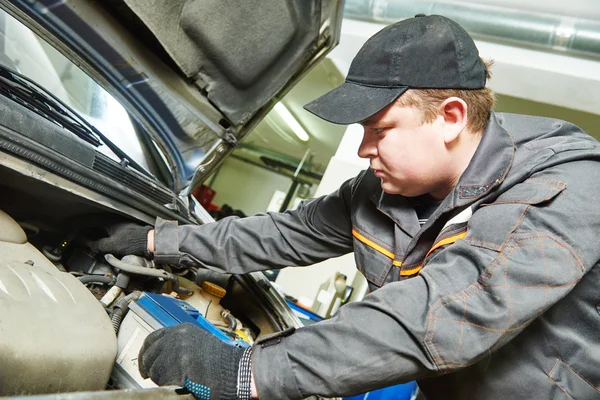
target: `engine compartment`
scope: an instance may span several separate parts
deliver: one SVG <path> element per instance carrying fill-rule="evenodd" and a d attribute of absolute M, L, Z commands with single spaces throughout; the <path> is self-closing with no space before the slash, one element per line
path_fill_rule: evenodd
<path fill-rule="evenodd" d="M 240 277 L 197 268 L 180 269 L 175 266 L 159 266 L 148 260 L 134 256 L 126 256 L 121 259 L 91 255 L 86 243 L 106 234 L 106 226 L 120 221 L 135 220 L 141 223 L 151 222 L 152 218 L 139 213 L 133 218 L 127 206 L 100 199 L 96 201 L 82 194 L 77 187 L 68 188 L 30 164 L 32 173 L 24 174 L 4 165 L 0 166 L 0 267 L 0 330 L 3 334 L 0 374 L 0 396 L 156 387 L 152 381 L 142 379 L 137 370 L 137 355 L 145 337 L 155 329 L 183 322 L 195 323 L 231 345 L 242 347 L 251 345 L 257 337 L 284 329 L 285 322 L 260 294 L 267 289 Z"/>
<path fill-rule="evenodd" d="M 84 390 L 103 390 L 110 375 L 117 346 L 116 338 L 110 328 L 110 320 L 106 312 L 75 276 L 60 271 L 32 245 L 27 242 L 25 234 L 16 222 L 5 213 L 0 211 L 0 261 L 0 308 L 2 312 L 0 327 L 4 342 L 0 349 L 0 357 L 3 361 L 0 370 L 0 394 L 5 395 L 20 393 L 45 393 Z"/>

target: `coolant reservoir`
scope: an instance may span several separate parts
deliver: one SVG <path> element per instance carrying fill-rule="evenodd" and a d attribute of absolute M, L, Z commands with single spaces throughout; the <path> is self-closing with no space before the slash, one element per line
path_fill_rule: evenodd
<path fill-rule="evenodd" d="M 223 288 L 211 282 L 205 281 L 201 285 L 202 293 L 203 297 L 208 301 L 209 305 L 207 308 L 207 312 L 205 316 L 208 320 L 222 320 L 221 313 L 224 308 L 220 304 L 221 299 L 226 295 L 226 290 Z"/>
<path fill-rule="evenodd" d="M 207 281 L 202 282 L 201 286 L 199 287 L 192 282 L 186 279 L 180 278 L 180 286 L 191 289 L 195 292 L 192 296 L 188 296 L 180 295 L 179 297 L 187 302 L 199 311 L 207 319 L 211 321 L 225 321 L 221 314 L 224 309 L 220 304 L 221 299 L 226 295 L 226 290 L 220 286 L 211 282 Z"/>
<path fill-rule="evenodd" d="M 0 348 L 0 395 L 32 394 L 100 390 L 105 389 L 116 357 L 117 341 L 108 315 L 100 304 L 84 285 L 71 275 L 60 271 L 33 246 L 26 241 L 26 237 L 18 224 L 6 214 L 0 211 L 0 266 L 0 328 L 2 344 Z"/>

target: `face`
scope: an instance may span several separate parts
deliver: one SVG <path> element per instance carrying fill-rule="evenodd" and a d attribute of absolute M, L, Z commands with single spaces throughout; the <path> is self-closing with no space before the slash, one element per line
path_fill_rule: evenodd
<path fill-rule="evenodd" d="M 381 186 L 384 191 L 391 194 L 399 194 L 409 197 L 417 196 L 428 193 L 437 198 L 443 198 L 451 191 L 457 180 L 454 166 L 444 135 L 447 130 L 444 118 L 440 116 L 430 123 L 422 124 L 419 110 L 412 107 L 405 107 L 392 103 L 391 105 L 361 123 L 364 128 L 364 136 L 358 152 L 359 157 L 369 159 L 371 168 L 376 176 L 381 179 Z"/>

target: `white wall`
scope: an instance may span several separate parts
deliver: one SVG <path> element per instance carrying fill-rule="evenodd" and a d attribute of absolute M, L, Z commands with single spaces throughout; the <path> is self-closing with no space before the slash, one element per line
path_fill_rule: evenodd
<path fill-rule="evenodd" d="M 221 206 L 226 203 L 233 208 L 242 210 L 247 215 L 252 215 L 266 210 L 273 195 L 276 190 L 287 192 L 292 183 L 291 179 L 259 167 L 251 165 L 237 159 L 229 158 L 224 163 L 219 171 L 215 180 L 211 187 L 216 193 L 212 203 Z"/>

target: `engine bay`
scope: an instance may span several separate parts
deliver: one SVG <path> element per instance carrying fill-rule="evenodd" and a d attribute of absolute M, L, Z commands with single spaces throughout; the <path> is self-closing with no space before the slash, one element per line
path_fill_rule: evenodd
<path fill-rule="evenodd" d="M 198 268 L 179 268 L 175 266 L 155 265 L 153 261 L 131 255 L 119 259 L 111 255 L 95 255 L 90 252 L 88 242 L 106 235 L 107 226 L 132 219 L 126 207 L 120 212 L 119 205 L 87 199 L 75 190 L 70 190 L 41 180 L 34 172 L 28 176 L 1 165 L 0 170 L 0 263 L 0 329 L 3 333 L 0 375 L 0 396 L 148 388 L 157 387 L 153 382 L 140 376 L 137 366 L 137 355 L 146 336 L 156 329 L 184 322 L 190 322 L 206 330 L 231 346 L 248 347 L 260 336 L 287 328 L 285 320 L 262 294 L 270 289 L 241 277 Z M 152 220 L 146 217 L 133 220 L 143 224 Z"/>

